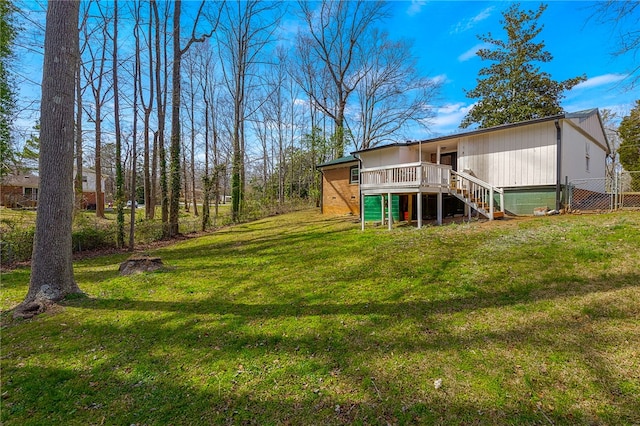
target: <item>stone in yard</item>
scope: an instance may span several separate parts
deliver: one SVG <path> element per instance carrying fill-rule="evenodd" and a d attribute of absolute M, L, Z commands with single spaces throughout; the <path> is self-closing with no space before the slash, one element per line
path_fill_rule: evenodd
<path fill-rule="evenodd" d="M 152 272 L 163 268 L 163 261 L 158 257 L 152 257 L 145 255 L 133 255 L 124 262 L 120 264 L 119 270 L 121 275 L 129 275 L 146 272 Z"/>

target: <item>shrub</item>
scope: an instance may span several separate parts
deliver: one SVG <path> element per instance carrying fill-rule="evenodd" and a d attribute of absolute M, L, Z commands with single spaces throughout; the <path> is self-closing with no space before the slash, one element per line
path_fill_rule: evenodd
<path fill-rule="evenodd" d="M 72 233 L 72 246 L 74 252 L 78 252 L 103 248 L 110 248 L 115 247 L 115 230 L 111 227 L 106 228 L 86 226 L 75 230 Z"/>
<path fill-rule="evenodd" d="M 0 263 L 5 264 L 30 260 L 32 254 L 34 234 L 35 229 L 33 226 L 28 228 L 14 227 L 7 230 L 4 227 L 0 233 Z"/>

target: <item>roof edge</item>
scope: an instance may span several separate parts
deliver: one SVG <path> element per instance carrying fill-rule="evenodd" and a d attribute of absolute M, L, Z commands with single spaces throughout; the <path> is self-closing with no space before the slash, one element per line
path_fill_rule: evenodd
<path fill-rule="evenodd" d="M 352 162 L 356 162 L 360 160 L 353 155 L 347 155 L 349 156 L 345 156 L 317 165 L 315 169 L 319 169 L 327 167 L 332 166 L 349 163 Z"/>

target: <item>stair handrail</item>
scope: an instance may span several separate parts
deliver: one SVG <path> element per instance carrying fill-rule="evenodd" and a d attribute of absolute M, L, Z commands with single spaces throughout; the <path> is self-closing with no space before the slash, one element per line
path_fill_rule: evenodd
<path fill-rule="evenodd" d="M 451 170 L 451 174 L 462 179 L 473 183 L 488 191 L 489 191 L 489 215 L 491 220 L 494 212 L 494 202 L 493 198 L 494 192 L 499 194 L 500 198 L 500 207 L 499 211 L 504 212 L 504 189 L 496 187 L 470 174 L 453 170 Z M 453 180 L 458 181 L 458 178 Z"/>
<path fill-rule="evenodd" d="M 503 189 L 492 185 L 487 182 L 467 173 L 451 170 L 452 174 L 457 175 L 465 179 L 475 183 L 487 189 L 493 189 L 494 192 L 505 193 Z"/>

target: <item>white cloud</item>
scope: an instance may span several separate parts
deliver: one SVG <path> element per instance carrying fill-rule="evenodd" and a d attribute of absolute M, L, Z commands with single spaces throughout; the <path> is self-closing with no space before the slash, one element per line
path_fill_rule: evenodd
<path fill-rule="evenodd" d="M 447 75 L 445 74 L 440 74 L 433 77 L 430 77 L 430 80 L 435 84 L 440 85 L 444 84 L 449 81 Z"/>
<path fill-rule="evenodd" d="M 427 4 L 427 2 L 422 0 L 411 0 L 411 4 L 407 9 L 407 15 L 412 16 L 414 16 L 422 12 L 422 8 Z"/>
<path fill-rule="evenodd" d="M 414 16 L 420 13 L 422 9 L 426 4 L 426 1 L 418 0 L 412 0 L 410 5 L 407 10 L 407 15 L 412 16 Z"/>
<path fill-rule="evenodd" d="M 469 111 L 475 104 L 467 105 L 459 101 L 458 103 L 446 104 L 442 106 L 434 108 L 435 116 L 430 121 L 431 126 L 430 127 L 431 132 L 438 135 L 446 135 L 458 131 L 460 123 Z"/>
<path fill-rule="evenodd" d="M 619 82 L 626 78 L 628 75 L 611 73 L 590 78 L 583 82 L 575 86 L 574 89 L 587 89 Z"/>
<path fill-rule="evenodd" d="M 486 8 L 481 11 L 476 15 L 470 18 L 462 20 L 455 25 L 451 31 L 451 33 L 459 33 L 464 32 L 473 28 L 477 24 L 482 21 L 490 17 L 492 13 L 496 6 L 491 6 Z"/>
<path fill-rule="evenodd" d="M 490 47 L 490 43 L 481 43 L 475 45 L 463 53 L 459 56 L 458 57 L 458 61 L 460 62 L 464 62 L 469 60 L 475 57 L 479 49 L 480 50 L 481 49 Z"/>

